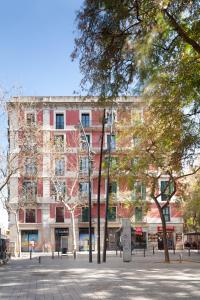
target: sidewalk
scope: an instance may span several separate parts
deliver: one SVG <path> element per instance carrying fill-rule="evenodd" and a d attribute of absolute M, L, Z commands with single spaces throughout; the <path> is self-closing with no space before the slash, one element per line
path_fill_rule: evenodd
<path fill-rule="evenodd" d="M 143 251 L 138 252 L 133 254 L 131 263 L 124 263 L 121 258 L 114 253 L 109 253 L 107 259 L 106 263 L 97 264 L 96 256 L 93 252 L 93 263 L 89 263 L 87 254 L 78 253 L 76 261 L 71 254 L 58 258 L 56 254 L 54 259 L 46 255 L 41 256 L 41 264 L 38 260 L 39 253 L 33 253 L 33 259 L 29 260 L 29 254 L 25 254 L 23 258 L 17 258 L 12 260 L 8 265 L 0 267 L 0 299 L 20 300 L 27 299 L 35 300 L 46 299 L 51 299 L 58 300 L 63 299 L 76 300 L 80 299 L 87 300 L 91 299 L 114 300 L 160 300 L 168 299 L 172 300 L 195 299 L 200 299 L 200 254 L 194 253 L 188 258 L 187 252 L 183 254 L 183 262 L 179 264 L 178 255 L 170 254 L 172 261 L 170 264 L 163 263 L 163 253 L 159 252 L 154 255 L 147 251 L 145 258 Z"/>

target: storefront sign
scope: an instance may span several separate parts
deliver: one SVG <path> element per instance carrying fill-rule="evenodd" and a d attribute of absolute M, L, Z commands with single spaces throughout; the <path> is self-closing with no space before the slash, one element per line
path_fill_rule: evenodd
<path fill-rule="evenodd" d="M 131 224 L 129 219 L 123 219 L 122 222 L 122 235 L 121 239 L 123 248 L 123 261 L 126 262 L 132 261 L 131 260 Z"/>
<path fill-rule="evenodd" d="M 56 228 L 55 231 L 56 235 L 62 236 L 66 236 L 69 235 L 69 229 L 67 228 Z"/>
<path fill-rule="evenodd" d="M 142 227 L 135 227 L 135 234 L 138 235 L 142 236 L 143 234 Z"/>
<path fill-rule="evenodd" d="M 170 232 L 174 231 L 174 226 L 166 226 L 166 231 Z M 157 229 L 158 232 L 163 232 L 163 227 L 162 226 L 158 226 Z"/>

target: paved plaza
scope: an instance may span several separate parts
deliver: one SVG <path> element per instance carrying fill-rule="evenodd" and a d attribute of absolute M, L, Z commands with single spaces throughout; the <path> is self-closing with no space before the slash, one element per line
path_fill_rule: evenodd
<path fill-rule="evenodd" d="M 153 256 L 152 253 L 146 253 L 146 257 L 143 256 L 143 252 L 139 251 L 132 256 L 132 262 L 128 263 L 123 263 L 122 258 L 110 252 L 107 258 L 107 263 L 103 263 L 99 265 L 96 262 L 96 255 L 93 255 L 93 263 L 88 263 L 88 255 L 79 253 L 76 260 L 70 255 L 58 259 L 56 254 L 54 259 L 47 256 L 41 256 L 41 263 L 39 263 L 38 254 L 33 254 L 33 260 L 29 259 L 28 254 L 21 258 L 11 260 L 8 265 L 0 266 L 0 299 L 16 299 L 20 300 L 27 299 L 51 299 L 58 300 L 63 299 L 76 300 L 81 299 L 86 300 L 90 299 L 115 300 L 119 299 L 136 300 L 144 300 L 151 299 L 158 300 L 171 299 L 169 300 L 177 299 L 181 300 L 188 299 L 200 299 L 200 254 L 194 252 L 189 257 L 187 253 L 183 253 L 183 263 L 178 262 L 179 254 L 175 254 L 171 253 L 171 263 L 166 265 L 163 261 L 163 253 L 157 253 Z"/>

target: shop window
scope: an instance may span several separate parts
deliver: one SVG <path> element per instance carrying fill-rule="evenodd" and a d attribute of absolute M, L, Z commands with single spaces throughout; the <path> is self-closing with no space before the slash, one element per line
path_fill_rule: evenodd
<path fill-rule="evenodd" d="M 55 162 L 55 175 L 58 176 L 64 176 L 65 170 L 65 160 L 63 159 L 56 159 Z"/>
<path fill-rule="evenodd" d="M 64 114 L 62 113 L 57 113 L 56 116 L 56 129 L 64 129 Z"/>
<path fill-rule="evenodd" d="M 56 222 L 63 223 L 64 221 L 64 207 L 56 207 Z"/>
<path fill-rule="evenodd" d="M 110 207 L 108 210 L 108 221 L 116 221 L 116 207 Z"/>
<path fill-rule="evenodd" d="M 165 216 L 165 221 L 168 222 L 170 221 L 170 208 L 169 207 L 165 207 L 163 210 L 164 218 Z"/>
<path fill-rule="evenodd" d="M 135 210 L 135 222 L 141 222 L 143 217 L 142 210 L 142 208 L 140 207 L 136 207 Z"/>
<path fill-rule="evenodd" d="M 54 138 L 54 145 L 55 151 L 64 151 L 64 135 L 55 135 Z"/>
<path fill-rule="evenodd" d="M 35 223 L 36 221 L 36 213 L 35 209 L 26 209 L 25 216 L 25 222 L 28 223 Z"/>
<path fill-rule="evenodd" d="M 89 208 L 87 207 L 83 207 L 82 210 L 82 222 L 89 222 Z"/>
<path fill-rule="evenodd" d="M 115 135 L 107 135 L 107 148 L 108 150 L 110 146 L 111 151 L 112 150 L 116 149 L 116 140 Z"/>
<path fill-rule="evenodd" d="M 35 176 L 37 174 L 37 170 L 36 161 L 32 158 L 26 158 L 25 163 L 25 175 L 28 176 Z"/>
<path fill-rule="evenodd" d="M 24 195 L 26 199 L 29 200 L 35 199 L 37 194 L 37 183 L 34 181 L 24 181 L 23 184 L 23 197 Z"/>
<path fill-rule="evenodd" d="M 35 113 L 27 113 L 26 116 L 26 121 L 27 125 L 34 125 L 35 123 Z"/>
<path fill-rule="evenodd" d="M 90 127 L 90 114 L 88 113 L 82 113 L 81 116 L 81 122 L 83 127 Z"/>
<path fill-rule="evenodd" d="M 163 201 L 167 201 L 170 196 L 172 193 L 174 189 L 174 187 L 173 182 L 165 181 L 161 181 L 161 200 Z"/>
<path fill-rule="evenodd" d="M 134 185 L 132 193 L 132 200 L 146 200 L 146 187 L 143 183 L 139 182 L 135 182 Z"/>

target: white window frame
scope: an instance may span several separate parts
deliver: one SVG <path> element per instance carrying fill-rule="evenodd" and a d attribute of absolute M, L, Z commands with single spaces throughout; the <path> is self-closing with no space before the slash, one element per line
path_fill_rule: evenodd
<path fill-rule="evenodd" d="M 116 121 L 117 123 L 117 110 L 115 109 L 106 109 L 106 113 L 105 115 L 107 120 L 110 118 L 107 116 L 112 114 L 112 119 L 107 122 L 106 125 L 110 126 L 114 124 Z"/>
<path fill-rule="evenodd" d="M 34 116 L 35 121 L 32 123 L 34 125 L 36 125 L 37 120 L 36 119 L 37 117 L 36 112 L 31 110 L 32 111 L 26 111 L 25 114 L 25 124 L 28 125 L 32 125 L 30 124 L 28 124 L 27 121 L 27 115 L 29 114 L 33 114 Z"/>
<path fill-rule="evenodd" d="M 55 158 L 54 163 L 54 175 L 58 177 L 62 177 L 65 176 L 66 172 L 66 161 L 65 157 L 61 157 L 59 158 Z M 64 166 L 63 164 L 64 169 L 63 170 L 63 175 L 57 175 L 56 172 L 56 161 L 60 160 L 58 161 L 64 161 Z"/>
<path fill-rule="evenodd" d="M 55 151 L 58 152 L 65 152 L 66 146 L 66 134 L 57 132 L 54 132 L 53 137 L 53 146 Z M 58 149 L 56 149 L 55 141 L 55 137 L 57 136 L 63 136 L 64 137 L 63 140 L 63 151 L 58 151 Z"/>
<path fill-rule="evenodd" d="M 108 149 L 108 144 L 107 139 L 108 141 L 108 136 L 111 136 L 109 135 L 114 136 L 115 136 L 115 148 L 112 148 L 111 146 L 111 151 L 115 151 L 117 148 L 116 138 L 116 134 L 114 134 L 106 133 L 105 138 L 105 148 Z"/>
<path fill-rule="evenodd" d="M 65 130 L 66 128 L 66 111 L 64 110 L 55 110 L 54 113 L 54 129 L 58 131 L 61 130 Z M 58 114 L 63 114 L 64 116 L 64 128 L 62 129 L 57 129 L 56 126 L 56 115 Z"/>
<path fill-rule="evenodd" d="M 81 119 L 82 121 L 82 114 L 89 114 L 89 116 L 90 122 L 89 127 L 84 127 L 83 125 L 84 128 L 88 128 L 92 126 L 92 114 L 91 110 L 80 110 L 79 113 L 79 119 L 82 124 Z"/>

